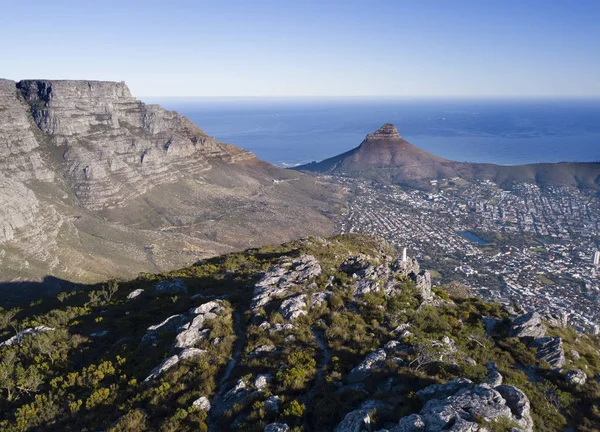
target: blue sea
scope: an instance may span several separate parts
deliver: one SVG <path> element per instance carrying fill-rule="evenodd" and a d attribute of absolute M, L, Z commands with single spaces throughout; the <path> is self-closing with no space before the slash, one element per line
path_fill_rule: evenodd
<path fill-rule="evenodd" d="M 347 151 L 359 145 L 366 135 L 387 122 L 395 124 L 400 134 L 412 144 L 442 157 L 459 161 L 484 162 L 509 165 L 540 162 L 579 161 L 600 161 L 600 100 L 426 100 L 358 99 L 219 98 L 202 99 L 144 98 L 145 102 L 156 103 L 187 116 L 207 133 L 219 140 L 250 150 L 262 159 L 280 166 L 290 166 L 324 159 Z"/>

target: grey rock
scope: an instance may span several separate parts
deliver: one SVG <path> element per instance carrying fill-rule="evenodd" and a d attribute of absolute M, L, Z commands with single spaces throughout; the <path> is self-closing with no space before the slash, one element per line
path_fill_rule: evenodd
<path fill-rule="evenodd" d="M 533 432 L 533 421 L 530 412 L 530 402 L 526 395 L 521 390 L 516 387 L 507 385 L 502 385 L 495 388 L 505 400 L 507 405 L 511 410 L 513 416 L 512 420 L 516 422 L 521 427 L 524 432 Z"/>
<path fill-rule="evenodd" d="M 271 396 L 264 401 L 264 407 L 267 412 L 276 413 L 278 413 L 280 409 L 280 397 L 278 396 Z"/>
<path fill-rule="evenodd" d="M 0 347 L 10 346 L 15 345 L 19 345 L 23 338 L 27 336 L 34 336 L 38 334 L 51 331 L 55 331 L 55 328 L 44 326 L 36 326 L 34 327 L 28 328 L 20 331 L 15 335 L 0 344 Z"/>
<path fill-rule="evenodd" d="M 371 430 L 371 415 L 378 409 L 386 408 L 386 406 L 383 402 L 375 400 L 368 400 L 361 405 L 357 410 L 352 411 L 346 415 L 342 421 L 335 427 L 334 432 L 361 432 L 364 430 Z"/>
<path fill-rule="evenodd" d="M 322 270 L 320 265 L 314 256 L 308 255 L 302 255 L 296 259 L 292 259 L 287 257 L 280 259 L 276 266 L 267 271 L 259 281 L 255 285 L 250 309 L 256 312 L 272 300 L 286 297 L 291 293 L 293 288 L 306 283 L 321 274 Z"/>
<path fill-rule="evenodd" d="M 254 385 L 257 390 L 262 390 L 266 389 L 273 378 L 272 375 L 266 374 L 261 374 L 257 375 L 254 381 Z"/>
<path fill-rule="evenodd" d="M 156 284 L 153 290 L 153 294 L 157 296 L 162 295 L 172 295 L 185 294 L 189 291 L 183 280 L 183 279 L 178 278 L 171 280 L 165 280 L 160 282 Z"/>
<path fill-rule="evenodd" d="M 275 351 L 276 347 L 273 345 L 263 345 L 256 348 L 256 349 L 251 352 L 249 356 L 252 357 L 261 356 L 269 353 Z"/>
<path fill-rule="evenodd" d="M 587 380 L 587 374 L 583 370 L 579 369 L 571 370 L 566 372 L 564 376 L 567 383 L 572 386 L 580 386 L 585 384 Z"/>
<path fill-rule="evenodd" d="M 511 326 L 509 332 L 509 337 L 525 338 L 523 337 L 540 338 L 545 337 L 546 331 L 546 327 L 542 322 L 542 318 L 540 314 L 534 311 L 521 316 L 514 321 Z"/>
<path fill-rule="evenodd" d="M 293 321 L 299 317 L 307 314 L 306 306 L 307 306 L 306 299 L 307 301 L 307 296 L 304 294 L 294 296 L 290 297 L 283 301 L 280 307 L 279 311 L 284 318 L 289 321 Z"/>
<path fill-rule="evenodd" d="M 497 366 L 494 362 L 490 362 L 485 366 L 488 370 L 485 381 L 490 387 L 494 388 L 499 386 L 502 384 L 503 378 L 499 371 L 498 372 Z"/>
<path fill-rule="evenodd" d="M 263 431 L 266 432 L 287 432 L 289 431 L 289 427 L 287 424 L 283 423 L 272 423 L 267 425 L 266 425 Z"/>
<path fill-rule="evenodd" d="M 210 313 L 208 312 L 216 313 L 223 310 L 222 302 L 218 300 L 214 300 L 203 304 L 197 307 L 190 309 L 188 313 L 196 315 Z"/>
<path fill-rule="evenodd" d="M 429 271 L 422 271 L 417 274 L 411 273 L 410 277 L 414 280 L 417 291 L 423 301 L 427 301 L 433 298 L 432 290 L 431 278 Z"/>
<path fill-rule="evenodd" d="M 432 399 L 443 399 L 455 394 L 462 389 L 467 389 L 472 387 L 474 383 L 470 380 L 465 378 L 456 378 L 444 384 L 435 384 L 420 390 L 416 393 L 420 400 L 424 403 Z"/>
<path fill-rule="evenodd" d="M 90 337 L 96 338 L 100 338 L 104 337 L 110 333 L 106 330 L 102 330 L 104 331 L 95 332 L 90 334 Z"/>
<path fill-rule="evenodd" d="M 208 398 L 204 396 L 203 396 L 193 401 L 192 405 L 201 409 L 205 411 L 205 412 L 209 412 L 211 408 L 211 404 Z"/>
<path fill-rule="evenodd" d="M 581 356 L 580 355 L 576 350 L 571 350 L 570 353 L 573 359 L 577 360 L 580 359 Z"/>
<path fill-rule="evenodd" d="M 408 416 L 403 418 L 402 418 L 397 426 L 390 430 L 390 432 L 423 432 L 425 429 L 425 423 L 421 417 L 417 414 L 412 414 Z"/>
<path fill-rule="evenodd" d="M 373 372 L 380 369 L 384 366 L 387 356 L 387 355 L 384 349 L 379 349 L 366 356 L 364 360 L 349 373 L 347 378 L 349 382 L 357 382 L 362 381 L 366 378 Z"/>
<path fill-rule="evenodd" d="M 183 360 L 190 359 L 197 357 L 207 352 L 206 350 L 202 350 L 194 348 L 191 348 L 184 350 L 180 353 L 169 357 L 164 360 L 155 368 L 151 371 L 149 375 L 143 382 L 148 382 L 156 378 L 161 374 L 175 366 Z"/>
<path fill-rule="evenodd" d="M 127 295 L 127 299 L 131 300 L 139 297 L 144 293 L 144 290 L 142 289 L 137 289 L 131 292 Z"/>
<path fill-rule="evenodd" d="M 545 337 L 536 339 L 529 345 L 537 350 L 536 358 L 541 361 L 545 361 L 555 368 L 562 368 L 566 362 L 562 341 L 561 337 Z"/>

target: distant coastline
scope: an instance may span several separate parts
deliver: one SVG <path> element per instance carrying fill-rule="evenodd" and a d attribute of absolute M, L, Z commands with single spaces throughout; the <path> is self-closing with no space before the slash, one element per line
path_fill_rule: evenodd
<path fill-rule="evenodd" d="M 403 137 L 423 149 L 452 160 L 509 165 L 549 162 L 600 162 L 600 99 L 510 99 L 506 98 L 482 99 L 426 99 L 310 97 L 274 98 L 192 98 L 143 98 L 149 103 L 158 103 L 190 118 L 209 135 L 252 151 L 259 157 L 279 166 L 292 166 L 321 160 L 351 149 L 368 133 L 387 120 L 395 123 Z"/>

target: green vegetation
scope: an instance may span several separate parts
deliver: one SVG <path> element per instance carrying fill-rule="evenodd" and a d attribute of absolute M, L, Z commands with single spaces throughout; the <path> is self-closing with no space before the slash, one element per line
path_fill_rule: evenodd
<path fill-rule="evenodd" d="M 508 316 L 502 305 L 471 298 L 459 283 L 436 288 L 435 305 L 420 304 L 415 285 L 409 278 L 397 278 L 392 293 L 372 292 L 357 298 L 352 294 L 353 276 L 339 270 L 344 259 L 362 253 L 379 263 L 394 251 L 388 246 L 365 236 L 337 236 L 325 241 L 314 238 L 207 259 L 193 267 L 157 275 L 145 273 L 133 281 L 112 281 L 80 291 L 64 292 L 20 308 L 0 311 L 0 341 L 5 341 L 25 329 L 40 326 L 56 329 L 23 337 L 20 343 L 0 348 L 0 430 L 7 431 L 49 430 L 84 431 L 158 431 L 207 430 L 211 421 L 217 430 L 261 431 L 269 423 L 282 422 L 297 430 L 331 430 L 349 413 L 370 397 L 384 401 L 391 409 L 378 411 L 371 419 L 377 428 L 422 409 L 415 392 L 433 383 L 442 383 L 461 376 L 478 383 L 485 381 L 487 362 L 494 361 L 507 384 L 518 386 L 530 398 L 536 431 L 559 431 L 568 423 L 578 430 L 594 431 L 600 423 L 600 386 L 593 377 L 600 373 L 599 338 L 577 334 L 571 329 L 550 328 L 550 334 L 562 337 L 570 369 L 584 369 L 589 379 L 585 385 L 570 389 L 563 378 L 535 360 L 535 352 L 517 339 L 507 338 Z M 248 311 L 255 282 L 283 256 L 296 257 L 302 254 L 315 255 L 324 272 L 312 282 L 293 288 L 309 297 L 326 290 L 329 298 L 289 324 L 279 312 L 277 300 L 261 310 L 258 318 Z M 146 383 L 150 371 L 173 354 L 174 331 L 161 330 L 143 342 L 149 327 L 220 296 L 225 296 L 224 309 L 203 323 L 209 335 L 194 346 L 207 352 L 183 361 Z M 358 385 L 348 382 L 348 375 L 369 353 L 396 341 L 404 347 Z M 214 418 L 193 403 L 202 396 L 212 401 L 218 392 L 222 395 L 240 380 L 248 391 Z M 157 282 L 182 277 L 189 292 L 157 297 L 150 294 Z M 504 431 L 513 426 L 509 421 L 477 421 L 492 431 Z M 239 360 L 222 389 L 220 382 L 239 345 Z M 482 317 L 491 317 L 499 321 L 492 334 L 487 335 Z M 272 381 L 258 390 L 253 382 L 258 375 L 270 376 Z M 128 300 L 127 295 L 138 288 L 145 291 L 139 298 Z M 271 350 L 259 355 L 256 349 L 272 346 Z M 276 395 L 279 411 L 271 408 Z"/>

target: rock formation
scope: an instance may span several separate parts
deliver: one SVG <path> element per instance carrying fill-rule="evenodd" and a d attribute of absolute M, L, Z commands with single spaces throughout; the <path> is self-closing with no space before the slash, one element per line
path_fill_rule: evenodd
<path fill-rule="evenodd" d="M 305 176 L 272 166 L 255 158 L 253 154 L 210 137 L 185 117 L 156 105 L 147 105 L 133 97 L 125 84 L 116 82 L 27 80 L 18 82 L 0 79 L 0 202 L 0 265 L 3 280 L 39 280 L 42 276 L 51 275 L 79 282 L 91 282 L 114 276 L 127 277 L 143 272 L 178 268 L 219 252 L 314 234 L 325 234 L 333 231 L 333 222 L 324 216 L 338 192 L 332 189 L 333 195 Z M 330 203 L 312 197 L 322 193 Z"/>

